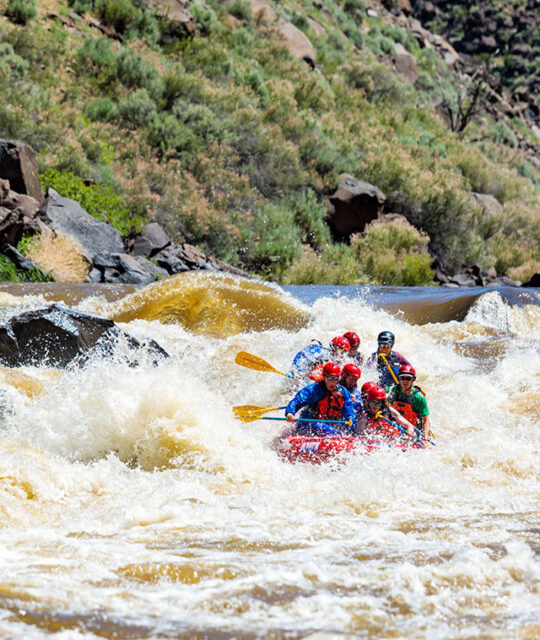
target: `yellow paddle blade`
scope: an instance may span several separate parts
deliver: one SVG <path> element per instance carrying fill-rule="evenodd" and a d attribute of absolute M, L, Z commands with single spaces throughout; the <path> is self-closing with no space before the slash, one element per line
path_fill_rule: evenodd
<path fill-rule="evenodd" d="M 246 423 L 261 419 L 262 415 L 263 414 L 236 414 L 234 417 L 242 422 Z"/>
<path fill-rule="evenodd" d="M 259 357 L 244 351 L 240 351 L 235 358 L 235 363 L 241 366 L 255 370 L 278 373 L 282 375 L 288 375 L 273 367 L 270 363 Z"/>
<path fill-rule="evenodd" d="M 253 405 L 242 405 L 238 406 L 234 406 L 233 411 L 236 417 L 247 415 L 261 415 L 265 413 L 279 409 L 279 407 L 274 407 L 270 408 Z"/>

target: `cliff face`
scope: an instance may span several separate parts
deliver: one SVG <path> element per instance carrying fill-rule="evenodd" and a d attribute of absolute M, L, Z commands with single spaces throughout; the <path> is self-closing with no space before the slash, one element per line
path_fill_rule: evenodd
<path fill-rule="evenodd" d="M 485 62 L 493 76 L 492 83 L 496 90 L 504 89 L 510 93 L 513 102 L 524 103 L 523 115 L 534 124 L 540 124 L 540 0 L 500 0 L 480 1 L 472 3 L 465 0 L 417 0 L 412 3 L 412 12 L 424 25 L 444 36 L 458 52 L 474 57 Z"/>

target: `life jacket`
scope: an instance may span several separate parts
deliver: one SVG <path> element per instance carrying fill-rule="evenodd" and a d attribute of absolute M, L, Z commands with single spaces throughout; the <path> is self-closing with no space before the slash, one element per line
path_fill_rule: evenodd
<path fill-rule="evenodd" d="M 394 408 L 413 425 L 418 427 L 421 423 L 420 416 L 413 410 L 412 403 L 413 399 L 418 392 L 421 392 L 425 397 L 425 394 L 420 387 L 415 385 L 411 394 L 407 396 L 401 392 L 396 392 L 397 399 L 390 404 Z"/>
<path fill-rule="evenodd" d="M 399 370 L 401 363 L 398 358 L 395 352 L 392 350 L 388 356 L 386 356 L 386 360 L 396 375 Z M 383 358 L 379 357 L 378 352 L 376 353 L 377 369 L 381 369 L 388 370 Z"/>
<path fill-rule="evenodd" d="M 367 428 L 371 434 L 375 434 L 384 438 L 393 439 L 400 438 L 402 435 L 398 428 L 387 422 L 381 418 L 368 417 Z M 386 408 L 381 411 L 380 413 L 392 421 L 392 417 L 389 410 Z"/>
<path fill-rule="evenodd" d="M 339 385 L 334 392 L 330 392 L 326 387 L 322 381 L 320 384 L 325 392 L 325 396 L 309 409 L 309 413 L 315 418 L 321 420 L 329 419 L 330 420 L 336 419 L 338 420 L 342 418 L 343 410 L 345 398 Z"/>
<path fill-rule="evenodd" d="M 315 366 L 312 370 L 308 378 L 316 382 L 321 382 L 323 378 L 323 363 L 320 363 Z"/>

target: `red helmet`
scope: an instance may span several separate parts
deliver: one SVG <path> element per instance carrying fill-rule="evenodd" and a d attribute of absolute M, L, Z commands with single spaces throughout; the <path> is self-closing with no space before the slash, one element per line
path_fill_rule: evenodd
<path fill-rule="evenodd" d="M 351 347 L 354 348 L 359 346 L 360 344 L 360 338 L 357 333 L 350 331 L 347 332 L 343 334 L 344 339 L 345 337 L 349 342 Z"/>
<path fill-rule="evenodd" d="M 398 377 L 411 377 L 416 378 L 416 374 L 415 370 L 411 365 L 405 364 L 400 367 L 400 368 L 398 372 Z"/>
<path fill-rule="evenodd" d="M 386 400 L 387 396 L 386 392 L 383 388 L 378 385 L 374 385 L 376 386 L 369 388 L 367 396 L 369 401 L 373 400 L 382 401 Z"/>
<path fill-rule="evenodd" d="M 337 349 L 341 349 L 349 353 L 351 345 L 348 339 L 342 336 L 337 336 L 332 339 L 330 344 L 333 348 Z"/>
<path fill-rule="evenodd" d="M 361 394 L 367 394 L 371 388 L 378 386 L 377 383 L 376 383 L 372 381 L 368 381 L 363 384 L 361 388 Z"/>
<path fill-rule="evenodd" d="M 332 362 L 328 362 L 324 365 L 322 372 L 324 377 L 331 376 L 339 376 L 340 374 L 340 368 L 336 363 Z"/>
<path fill-rule="evenodd" d="M 348 363 L 343 367 L 342 371 L 342 375 L 345 376 L 353 376 L 359 378 L 361 377 L 361 371 L 360 367 L 352 363 Z"/>

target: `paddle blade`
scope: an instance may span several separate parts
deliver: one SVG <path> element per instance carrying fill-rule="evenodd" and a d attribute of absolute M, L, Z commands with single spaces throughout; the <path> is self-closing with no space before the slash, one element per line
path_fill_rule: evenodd
<path fill-rule="evenodd" d="M 276 410 L 282 407 L 274 407 L 270 408 L 253 405 L 241 405 L 239 406 L 234 406 L 233 409 L 235 416 L 248 415 L 261 415 L 268 412 Z"/>
<path fill-rule="evenodd" d="M 244 351 L 240 351 L 235 358 L 235 363 L 241 366 L 255 370 L 261 371 L 282 373 L 274 368 L 271 364 L 259 357 Z"/>
<path fill-rule="evenodd" d="M 254 421 L 262 419 L 264 417 L 260 414 L 249 414 L 241 415 L 243 414 L 238 414 L 233 417 L 238 420 L 244 423 L 248 423 Z"/>

